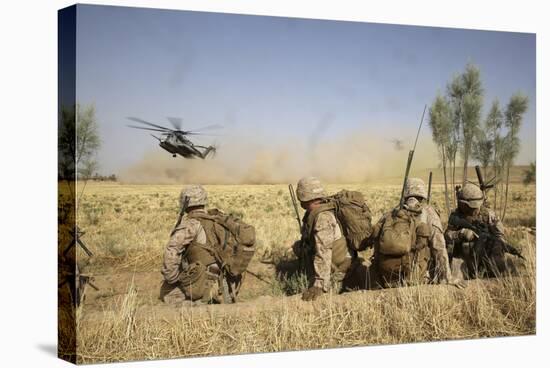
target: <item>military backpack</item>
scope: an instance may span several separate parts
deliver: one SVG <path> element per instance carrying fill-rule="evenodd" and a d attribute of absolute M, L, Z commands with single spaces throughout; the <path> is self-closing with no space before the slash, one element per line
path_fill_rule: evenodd
<path fill-rule="evenodd" d="M 416 242 L 416 222 L 414 217 L 407 210 L 395 210 L 385 218 L 379 237 L 378 251 L 382 254 L 388 256 L 402 256 L 411 252 L 413 244 Z"/>
<path fill-rule="evenodd" d="M 199 220 L 205 231 L 207 239 L 207 245 L 200 245 L 196 242 L 192 245 L 202 247 L 219 263 L 220 268 L 232 276 L 238 276 L 244 273 L 254 254 L 255 250 L 255 231 L 254 227 L 241 221 L 239 218 L 233 215 L 227 215 L 216 209 L 212 209 L 205 212 L 194 212 L 190 213 L 189 217 Z"/>
<path fill-rule="evenodd" d="M 360 250 L 364 249 L 364 244 L 367 239 L 372 234 L 371 213 L 361 192 L 355 191 L 343 190 L 327 198 L 328 202 L 333 206 L 335 214 L 342 228 L 343 233 L 349 247 L 354 250 Z"/>

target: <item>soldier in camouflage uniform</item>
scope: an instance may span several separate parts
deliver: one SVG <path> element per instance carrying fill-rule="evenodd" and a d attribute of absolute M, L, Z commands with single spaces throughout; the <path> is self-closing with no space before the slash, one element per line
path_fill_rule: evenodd
<path fill-rule="evenodd" d="M 189 247 L 194 244 L 205 245 L 207 241 L 206 233 L 200 221 L 192 216 L 197 212 L 206 213 L 205 207 L 208 202 L 207 193 L 201 185 L 192 185 L 187 187 L 181 192 L 180 201 L 183 212 L 179 222 L 172 232 L 164 253 L 163 264 L 161 272 L 164 280 L 161 290 L 161 299 L 169 304 L 180 304 L 185 301 L 221 302 L 222 298 L 218 285 L 220 270 L 213 256 L 204 250 L 204 247 Z"/>
<path fill-rule="evenodd" d="M 298 182 L 296 194 L 301 206 L 306 212 L 302 220 L 302 239 L 294 245 L 293 250 L 298 257 L 304 257 L 308 269 L 309 287 L 302 295 L 302 299 L 306 301 L 314 300 L 324 293 L 328 292 L 331 286 L 331 274 L 334 269 L 333 277 L 342 284 L 342 288 L 346 285 L 356 254 L 349 249 L 341 227 L 333 211 L 326 208 L 322 203 L 326 195 L 323 187 L 319 179 L 314 177 L 305 177 Z"/>
<path fill-rule="evenodd" d="M 371 274 L 371 288 L 398 286 L 404 283 L 426 283 L 434 281 L 443 284 L 451 284 L 461 288 L 465 285 L 452 277 L 448 259 L 443 230 L 439 215 L 433 207 L 427 203 L 427 191 L 423 180 L 416 178 L 409 178 L 406 183 L 404 194 L 405 201 L 404 210 L 415 219 L 416 229 L 416 243 L 409 254 L 397 257 L 387 256 L 379 252 L 379 242 L 384 223 L 392 213 L 385 214 L 374 227 L 374 231 L 369 244 L 374 246 L 373 267 Z M 384 268 L 392 270 L 391 272 L 381 270 Z"/>
<path fill-rule="evenodd" d="M 451 259 L 453 276 L 465 279 L 474 278 L 481 274 L 492 276 L 506 271 L 506 264 L 504 243 L 504 227 L 501 221 L 491 209 L 484 205 L 484 194 L 478 186 L 468 183 L 457 192 L 458 208 L 450 214 L 448 227 L 445 233 L 445 237 L 449 248 L 449 255 Z M 471 224 L 476 224 L 487 227 L 492 236 L 492 240 L 484 234 L 477 234 L 474 230 L 455 225 L 464 220 Z"/>

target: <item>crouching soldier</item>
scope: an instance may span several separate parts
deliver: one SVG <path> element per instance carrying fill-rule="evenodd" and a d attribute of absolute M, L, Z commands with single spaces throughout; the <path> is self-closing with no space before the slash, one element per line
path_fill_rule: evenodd
<path fill-rule="evenodd" d="M 509 252 L 522 258 L 520 253 L 513 247 L 505 242 L 503 224 L 493 211 L 484 205 L 484 195 L 481 189 L 473 184 L 467 184 L 457 191 L 458 208 L 449 215 L 448 227 L 445 233 L 453 275 L 460 278 L 467 279 L 475 278 L 479 276 L 487 276 L 492 277 L 514 270 L 513 264 L 506 259 L 505 253 Z"/>
<path fill-rule="evenodd" d="M 369 242 L 374 248 L 371 277 L 371 287 L 376 288 L 396 287 L 397 286 L 435 282 L 443 284 L 452 284 L 460 288 L 465 286 L 451 278 L 451 274 L 442 226 L 439 215 L 427 202 L 427 193 L 425 183 L 419 178 L 409 178 L 405 184 L 403 208 L 396 208 L 384 215 L 374 227 L 373 234 Z"/>
<path fill-rule="evenodd" d="M 310 301 L 329 291 L 331 287 L 331 273 L 339 291 L 343 291 L 360 287 L 361 283 L 354 278 L 360 265 L 360 260 L 357 255 L 357 251 L 363 244 L 365 239 L 369 237 L 372 230 L 370 212 L 360 192 L 342 191 L 333 196 L 327 196 L 320 180 L 314 177 L 301 178 L 297 185 L 296 195 L 302 208 L 306 211 L 302 220 L 302 239 L 293 246 L 295 253 L 306 265 L 309 282 L 309 287 L 302 295 L 303 300 Z"/>
<path fill-rule="evenodd" d="M 216 209 L 205 210 L 208 201 L 207 193 L 202 186 L 198 185 L 187 186 L 181 193 L 180 198 L 181 211 L 178 221 L 172 232 L 164 253 L 162 272 L 164 280 L 161 290 L 161 299 L 170 304 L 179 304 L 185 301 L 212 303 L 230 303 L 235 302 L 242 282 L 242 276 L 254 253 L 255 234 L 252 226 L 248 225 L 231 215 L 227 215 Z"/>

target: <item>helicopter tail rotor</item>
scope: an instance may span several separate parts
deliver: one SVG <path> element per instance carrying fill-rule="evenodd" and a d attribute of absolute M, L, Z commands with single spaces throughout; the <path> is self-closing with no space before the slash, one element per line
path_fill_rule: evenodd
<path fill-rule="evenodd" d="M 214 145 L 210 145 L 212 146 L 207 147 L 204 153 L 204 158 L 211 158 L 215 157 L 217 151 L 217 147 Z"/>

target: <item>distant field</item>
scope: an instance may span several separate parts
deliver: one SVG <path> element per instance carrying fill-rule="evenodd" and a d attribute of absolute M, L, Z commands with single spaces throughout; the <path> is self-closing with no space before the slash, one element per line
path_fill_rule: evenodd
<path fill-rule="evenodd" d="M 411 176 L 423 178 L 427 183 L 430 171 L 433 172 L 433 183 L 444 183 L 444 178 L 442 168 L 430 168 L 416 169 L 413 164 L 411 171 Z M 518 165 L 512 167 L 510 171 L 510 182 L 516 184 L 522 183 L 524 172 L 529 167 L 526 165 Z M 398 184 L 402 183 L 405 166 L 403 166 L 403 171 L 400 175 L 394 176 L 383 177 L 377 180 L 373 180 L 373 183 L 392 184 Z M 468 167 L 468 179 L 477 183 L 477 177 L 474 167 Z M 461 183 L 463 168 L 459 165 L 456 169 L 455 176 L 458 185 Z M 485 180 L 489 180 L 493 178 L 494 175 L 490 166 L 487 170 L 487 174 Z M 450 180 L 450 173 L 448 170 L 448 180 Z"/>
<path fill-rule="evenodd" d="M 256 276 L 247 275 L 242 290 L 242 304 L 231 306 L 207 306 L 180 310 L 163 306 L 157 297 L 161 280 L 160 271 L 163 250 L 178 213 L 179 185 L 136 185 L 88 183 L 78 213 L 79 226 L 87 232 L 83 239 L 95 256 L 89 260 L 79 249 L 79 261 L 83 271 L 94 275 L 99 291 L 88 289 L 85 303 L 77 311 L 79 338 L 78 361 L 87 363 L 119 360 L 234 353 L 419 341 L 506 335 L 530 334 L 535 332 L 535 236 L 526 227 L 535 227 L 535 187 L 512 184 L 506 221 L 510 228 L 507 232 L 510 241 L 523 250 L 528 259 L 521 277 L 483 283 L 475 282 L 462 292 L 449 287 L 429 286 L 379 292 L 361 292 L 338 296 L 330 295 L 311 305 L 288 296 L 290 288 L 300 289 L 299 280 L 281 280 L 277 275 L 275 263 L 290 260 L 288 250 L 293 241 L 298 238 L 298 228 L 288 193 L 287 185 L 220 185 L 206 186 L 211 206 L 241 215 L 245 221 L 257 227 L 258 250 L 250 268 Z M 343 188 L 361 191 L 367 200 L 375 221 L 398 202 L 401 185 L 391 184 L 349 184 L 327 185 L 328 193 L 334 193 Z M 433 202 L 446 222 L 442 184 L 433 187 Z"/>

